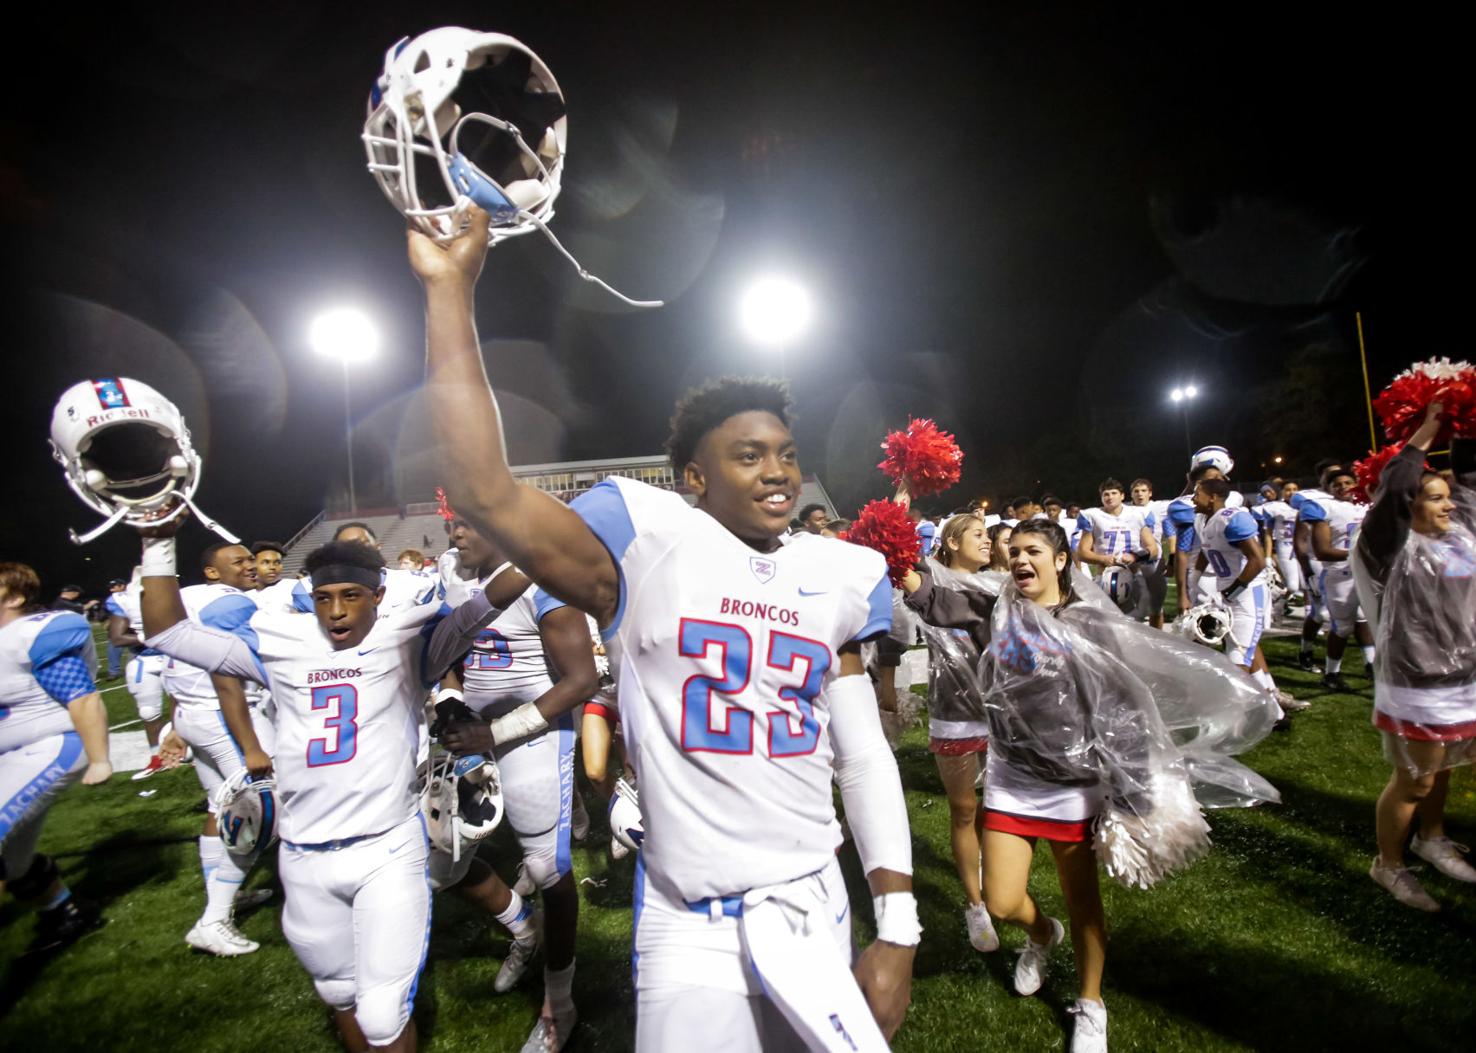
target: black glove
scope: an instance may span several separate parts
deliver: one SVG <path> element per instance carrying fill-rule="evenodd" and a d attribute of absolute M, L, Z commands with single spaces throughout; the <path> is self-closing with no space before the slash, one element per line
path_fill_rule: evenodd
<path fill-rule="evenodd" d="M 442 731 L 448 724 L 465 721 L 478 721 L 477 715 L 465 702 L 460 692 L 448 689 L 439 694 L 434 707 L 436 716 L 428 732 L 432 738 L 439 738 Z"/>

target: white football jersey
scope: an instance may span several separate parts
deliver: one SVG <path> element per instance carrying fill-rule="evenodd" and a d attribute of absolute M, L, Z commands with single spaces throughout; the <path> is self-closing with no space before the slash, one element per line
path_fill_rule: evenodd
<path fill-rule="evenodd" d="M 300 589 L 305 596 L 307 591 L 305 585 L 298 579 L 291 577 L 283 577 L 272 585 L 261 588 L 248 594 L 261 609 L 282 613 L 289 613 L 298 609 L 295 597 Z"/>
<path fill-rule="evenodd" d="M 317 845 L 384 832 L 413 816 L 419 807 L 416 762 L 427 687 L 423 681 L 422 661 L 432 621 L 447 610 L 427 592 L 425 603 L 382 614 L 359 647 L 336 651 L 312 614 L 264 612 L 251 604 L 253 614 L 234 631 L 250 646 L 257 663 L 257 677 L 269 685 L 275 708 L 276 747 L 274 765 L 281 809 L 278 833 L 283 841 L 299 845 Z"/>
<path fill-rule="evenodd" d="M 1320 521 L 1328 522 L 1331 532 L 1331 542 L 1334 548 L 1346 549 L 1351 553 L 1356 542 L 1357 533 L 1370 506 L 1362 503 L 1345 501 L 1320 495 L 1316 497 L 1309 497 L 1300 502 L 1298 511 L 1302 520 L 1314 524 Z M 1352 577 L 1352 562 L 1348 559 L 1321 563 L 1325 571 L 1330 577 Z"/>
<path fill-rule="evenodd" d="M 253 593 L 245 593 L 232 587 L 216 582 L 188 586 L 179 590 L 187 615 L 192 622 L 206 627 L 234 633 L 257 612 Z M 198 710 L 219 710 L 220 704 L 209 672 L 169 657 L 164 666 L 163 687 L 179 707 Z"/>
<path fill-rule="evenodd" d="M 1078 517 L 1079 529 L 1092 533 L 1095 551 L 1102 555 L 1116 555 L 1135 552 L 1141 548 L 1141 531 L 1146 527 L 1153 533 L 1157 521 L 1151 509 L 1124 504 L 1117 515 L 1112 515 L 1100 507 L 1084 509 Z"/>
<path fill-rule="evenodd" d="M 93 680 L 96 658 L 91 629 L 82 615 L 66 611 L 46 611 L 20 618 L 0 629 L 0 752 L 24 746 L 48 737 L 74 730 L 66 705 L 96 689 Z"/>
<path fill-rule="evenodd" d="M 1263 503 L 1258 509 L 1263 517 L 1275 545 L 1279 550 L 1290 549 L 1293 543 L 1298 511 L 1285 501 L 1276 500 Z"/>
<path fill-rule="evenodd" d="M 462 675 L 465 703 L 484 717 L 497 716 L 524 702 L 534 701 L 552 688 L 553 682 L 549 673 L 538 624 L 547 613 L 564 605 L 531 585 L 477 636 L 475 644 L 463 662 Z M 481 591 L 492 579 L 472 587 L 473 592 Z"/>
<path fill-rule="evenodd" d="M 1251 514 L 1244 508 L 1227 507 L 1207 517 L 1200 517 L 1203 523 L 1198 529 L 1200 547 L 1208 564 L 1207 573 L 1226 582 L 1238 578 L 1245 566 L 1246 556 L 1238 547 L 1239 543 L 1258 538 L 1259 528 Z"/>
<path fill-rule="evenodd" d="M 841 839 L 832 801 L 832 755 L 823 690 L 839 672 L 838 648 L 890 629 L 892 592 L 882 557 L 871 549 L 806 534 L 770 553 L 757 552 L 678 494 L 612 476 L 571 503 L 611 553 L 620 571 L 621 591 L 615 619 L 603 631 L 612 653 L 626 744 L 639 778 L 646 833 L 642 851 L 645 866 L 673 885 L 687 901 L 733 894 L 814 873 L 831 861 Z"/>

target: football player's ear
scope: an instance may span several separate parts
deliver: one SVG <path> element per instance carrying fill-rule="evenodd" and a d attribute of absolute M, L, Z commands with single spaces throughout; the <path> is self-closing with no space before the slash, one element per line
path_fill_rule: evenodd
<path fill-rule="evenodd" d="M 683 471 L 684 486 L 700 498 L 705 494 L 706 486 L 705 476 L 696 462 L 688 462 Z"/>
<path fill-rule="evenodd" d="M 374 591 L 374 603 L 376 607 L 382 602 L 386 591 L 385 587 L 381 585 Z"/>

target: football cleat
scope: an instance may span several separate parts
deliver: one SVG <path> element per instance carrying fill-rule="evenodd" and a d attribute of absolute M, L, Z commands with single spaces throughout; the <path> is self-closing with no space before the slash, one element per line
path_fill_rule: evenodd
<path fill-rule="evenodd" d="M 104 924 L 104 920 L 97 908 L 72 896 L 59 906 L 37 913 L 34 935 L 25 953 L 29 955 L 55 951 L 71 943 Z"/>
<path fill-rule="evenodd" d="M 513 988 L 525 974 L 530 963 L 538 948 L 538 938 L 536 933 L 523 939 L 514 940 L 494 979 L 493 987 L 496 993 L 505 993 Z"/>
<path fill-rule="evenodd" d="M 146 779 L 159 772 L 164 770 L 163 763 L 159 755 L 156 753 L 151 756 L 147 765 L 143 768 L 134 773 L 131 777 L 131 781 L 140 781 Z"/>
<path fill-rule="evenodd" d="M 103 523 L 84 534 L 70 533 L 74 544 L 88 543 L 122 520 L 136 526 L 165 523 L 191 509 L 202 524 L 234 544 L 240 540 L 203 514 L 192 500 L 200 481 L 201 460 L 192 445 L 188 428 L 178 408 L 150 385 L 122 376 L 80 381 L 62 393 L 53 412 L 49 439 L 54 459 L 64 467 L 67 484 L 83 502 L 106 518 Z M 176 507 L 159 519 L 148 518 L 173 502 Z"/>
<path fill-rule="evenodd" d="M 577 1021 L 577 1013 L 572 1005 L 565 1013 L 547 1014 L 542 1015 L 521 1048 L 520 1053 L 559 1053 L 567 1043 Z"/>
<path fill-rule="evenodd" d="M 185 937 L 186 944 L 192 948 L 219 957 L 234 957 L 252 953 L 259 949 L 259 944 L 244 936 L 228 918 L 212 923 L 196 923 Z"/>
<path fill-rule="evenodd" d="M 638 792 L 622 778 L 617 780 L 615 791 L 611 798 L 609 806 L 609 823 L 613 839 L 630 850 L 639 850 L 644 838 L 643 818 L 639 805 Z"/>
<path fill-rule="evenodd" d="M 274 779 L 270 778 L 254 778 L 243 768 L 232 774 L 216 791 L 215 799 L 218 815 L 219 836 L 227 852 L 242 870 L 248 870 L 277 839 L 277 802 Z"/>
<path fill-rule="evenodd" d="M 632 306 L 655 307 L 662 302 L 631 300 L 583 269 L 548 228 L 561 187 L 568 131 L 564 97 L 550 69 L 531 49 L 511 36 L 443 26 L 399 41 L 386 52 L 383 70 L 371 89 L 363 135 L 369 170 L 390 203 L 426 235 L 444 244 L 466 230 L 468 210 L 473 203 L 489 213 L 489 243 L 539 230 L 578 269 L 580 276 Z"/>

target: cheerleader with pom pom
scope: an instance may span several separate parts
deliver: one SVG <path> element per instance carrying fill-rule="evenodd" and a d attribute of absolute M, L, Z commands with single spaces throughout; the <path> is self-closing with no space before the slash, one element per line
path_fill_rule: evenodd
<path fill-rule="evenodd" d="M 1106 1011 L 1100 990 L 1105 963 L 1106 926 L 1097 873 L 1099 859 L 1112 877 L 1129 886 L 1148 887 L 1209 849 L 1208 830 L 1190 780 L 1210 805 L 1245 805 L 1278 798 L 1273 787 L 1229 758 L 1267 735 L 1276 717 L 1271 701 L 1222 657 L 1126 619 L 1079 571 L 1075 585 L 1067 536 L 1055 522 L 1032 520 L 1019 523 L 1009 541 L 1009 576 L 941 577 L 925 565 L 902 579 L 908 605 L 928 624 L 966 630 L 984 655 L 978 679 L 991 739 L 985 789 L 983 890 L 986 905 L 993 918 L 1025 929 L 1028 940 L 1015 970 L 1014 987 L 1022 996 L 1037 993 L 1044 981 L 1050 952 L 1066 936 L 1063 924 L 1040 911 L 1027 886 L 1035 841 L 1049 842 L 1068 911 L 1080 987 L 1074 1007 L 1073 1052 L 1106 1049 Z"/>
<path fill-rule="evenodd" d="M 1444 807 L 1452 768 L 1476 762 L 1476 439 L 1456 438 L 1451 445 L 1453 479 L 1427 467 L 1424 456 L 1445 432 L 1473 435 L 1472 419 L 1441 420 L 1447 406 L 1438 394 L 1404 447 L 1382 464 L 1360 462 L 1360 478 L 1376 495 L 1355 545 L 1354 570 L 1360 596 L 1375 629 L 1374 723 L 1381 731 L 1393 772 L 1376 805 L 1377 854 L 1369 875 L 1400 902 L 1417 910 L 1436 911 L 1440 905 L 1405 866 L 1405 843 L 1417 821 L 1410 850 L 1456 881 L 1476 883 L 1476 872 L 1444 830 Z"/>

